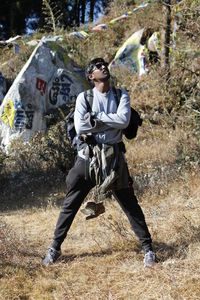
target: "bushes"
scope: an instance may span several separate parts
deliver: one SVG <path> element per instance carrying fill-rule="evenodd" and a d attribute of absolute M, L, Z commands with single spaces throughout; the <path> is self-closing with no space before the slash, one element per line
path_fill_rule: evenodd
<path fill-rule="evenodd" d="M 46 133 L 37 133 L 29 142 L 25 144 L 21 141 L 17 140 L 12 142 L 11 150 L 11 154 L 6 157 L 4 153 L 2 164 L 3 167 L 2 174 L 7 175 L 16 173 L 29 172 L 37 174 L 41 172 L 59 169 L 64 172 L 72 165 L 74 156 L 74 152 L 71 147 L 67 139 L 65 129 L 65 121 L 60 121 L 55 124 L 49 127 Z"/>

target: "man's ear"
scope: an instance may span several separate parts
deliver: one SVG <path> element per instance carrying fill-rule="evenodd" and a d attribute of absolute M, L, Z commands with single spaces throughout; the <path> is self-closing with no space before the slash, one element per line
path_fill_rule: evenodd
<path fill-rule="evenodd" d="M 89 80 L 92 81 L 94 77 L 93 78 L 93 73 L 91 74 L 89 74 L 88 77 Z"/>

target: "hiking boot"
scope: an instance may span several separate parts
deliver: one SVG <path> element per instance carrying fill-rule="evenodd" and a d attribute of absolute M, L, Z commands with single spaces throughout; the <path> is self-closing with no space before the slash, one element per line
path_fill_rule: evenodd
<path fill-rule="evenodd" d="M 81 212 L 86 216 L 86 220 L 97 217 L 101 214 L 103 214 L 105 212 L 105 208 L 102 202 L 98 203 L 92 202 L 90 201 L 89 203 L 88 201 L 85 207 L 86 208 L 81 209 Z"/>
<path fill-rule="evenodd" d="M 149 252 L 145 253 L 144 260 L 144 267 L 147 267 L 152 268 L 157 262 L 155 254 L 153 251 L 147 251 Z"/>
<path fill-rule="evenodd" d="M 53 248 L 50 248 L 47 253 L 45 257 L 42 262 L 43 265 L 47 265 L 55 263 L 57 260 L 61 255 L 61 250 L 58 251 Z"/>

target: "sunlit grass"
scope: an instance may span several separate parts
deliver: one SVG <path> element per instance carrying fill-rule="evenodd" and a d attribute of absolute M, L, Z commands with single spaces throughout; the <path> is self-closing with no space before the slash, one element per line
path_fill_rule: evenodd
<path fill-rule="evenodd" d="M 159 263 L 156 270 L 143 269 L 143 252 L 126 218 L 114 200 L 105 202 L 106 212 L 97 218 L 87 221 L 80 212 L 76 216 L 68 235 L 62 246 L 63 255 L 60 261 L 54 265 L 46 268 L 41 265 L 42 259 L 51 242 L 62 200 L 65 194 L 64 172 L 69 168 L 69 160 L 72 164 L 72 154 L 67 143 L 60 136 L 64 137 L 64 126 L 56 125 L 49 130 L 49 135 L 54 137 L 56 151 L 53 153 L 46 140 L 39 135 L 28 148 L 16 144 L 16 156 L 8 157 L 0 152 L 0 178 L 1 182 L 0 211 L 0 300 L 28 299 L 33 300 L 72 300 L 76 299 L 85 300 L 151 300 L 157 299 L 172 300 L 200 300 L 199 270 L 200 260 L 200 225 L 199 128 L 198 65 L 198 53 L 189 55 L 181 50 L 189 48 L 198 48 L 196 19 L 191 16 L 196 12 L 194 0 L 192 8 L 189 0 L 181 2 L 184 18 L 178 31 L 177 50 L 171 69 L 171 80 L 166 82 L 165 74 L 160 71 L 159 63 L 150 66 L 150 74 L 140 77 L 128 72 L 115 73 L 119 85 L 128 89 L 131 97 L 131 105 L 137 109 L 144 120 L 136 139 L 124 142 L 127 150 L 126 155 L 130 171 L 134 178 L 135 190 L 146 217 L 147 223 L 151 232 Z M 93 57 L 102 56 L 110 62 L 121 44 L 134 32 L 141 28 L 158 30 L 161 23 L 160 11 L 155 4 L 151 10 L 141 11 L 125 22 L 116 24 L 104 32 L 92 33 L 88 39 L 83 41 L 70 39 L 67 32 L 60 31 L 65 40 L 60 44 L 70 53 L 70 57 L 83 67 Z M 1 70 L 10 85 L 34 49 L 26 45 L 27 38 L 19 39 L 20 55 L 15 55 L 12 48 L 0 48 L 1 60 Z M 124 12 L 127 1 L 113 1 L 110 13 L 101 20 L 106 22 Z M 39 40 L 43 34 L 38 32 L 32 37 Z M 186 15 L 188 5 L 192 13 Z M 45 161 L 41 158 L 45 151 Z M 60 147 L 68 151 L 60 151 Z"/>
<path fill-rule="evenodd" d="M 168 186 L 168 195 L 158 196 L 157 204 L 152 205 L 153 201 L 146 196 L 142 199 L 142 206 L 154 241 L 154 245 L 159 261 L 159 268 L 155 270 L 143 269 L 143 254 L 136 238 L 132 232 L 126 218 L 115 201 L 107 201 L 105 214 L 87 222 L 83 215 L 79 212 L 63 245 L 63 258 L 53 266 L 47 267 L 42 267 L 41 262 L 46 250 L 50 244 L 59 211 L 59 208 L 53 205 L 38 209 L 20 210 L 17 214 L 1 215 L 0 237 L 1 241 L 1 265 L 0 298 L 6 299 L 107 299 L 111 296 L 115 299 L 164 299 L 197 299 L 200 293 L 198 281 L 199 277 L 200 250 L 199 235 L 200 222 L 198 217 L 200 212 L 199 197 L 199 189 L 200 179 L 198 175 L 185 174 L 183 179 Z"/>

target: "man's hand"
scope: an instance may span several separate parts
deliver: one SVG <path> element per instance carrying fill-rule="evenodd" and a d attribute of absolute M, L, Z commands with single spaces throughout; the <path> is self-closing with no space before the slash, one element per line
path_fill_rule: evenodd
<path fill-rule="evenodd" d="M 83 142 L 91 145 L 95 145 L 96 143 L 94 136 L 90 134 L 86 135 L 83 134 L 79 136 L 79 139 Z"/>
<path fill-rule="evenodd" d="M 95 119 L 94 121 L 96 114 L 95 112 L 90 112 L 92 113 L 88 112 L 87 112 L 84 117 L 84 118 L 86 122 L 91 124 L 92 127 L 96 126 L 95 125 Z"/>

